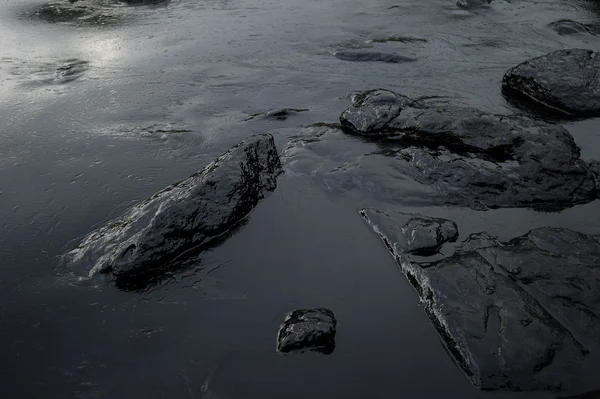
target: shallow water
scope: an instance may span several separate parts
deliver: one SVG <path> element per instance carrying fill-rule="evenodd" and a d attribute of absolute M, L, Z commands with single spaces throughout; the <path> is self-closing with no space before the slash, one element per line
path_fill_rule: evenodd
<path fill-rule="evenodd" d="M 83 282 L 58 266 L 58 256 L 74 246 L 84 235 L 165 186 L 196 171 L 232 145 L 252 133 L 273 132 L 280 151 L 310 123 L 335 121 L 348 104 L 347 93 L 381 86 L 411 96 L 444 96 L 455 102 L 499 113 L 513 112 L 499 91 L 503 71 L 527 58 L 565 47 L 598 48 L 600 38 L 593 36 L 560 36 L 546 25 L 560 19 L 596 22 L 599 14 L 590 1 L 495 1 L 488 7 L 467 12 L 448 0 L 216 1 L 174 0 L 153 6 L 117 7 L 118 23 L 51 23 L 27 17 L 39 1 L 7 0 L 0 13 L 0 339 L 0 383 L 10 398 L 163 398 L 342 397 L 473 398 L 554 397 L 544 393 L 485 393 L 470 385 L 443 348 L 412 290 L 383 246 L 358 217 L 357 209 L 368 206 L 419 212 L 456 220 L 462 237 L 482 229 L 506 240 L 546 224 L 600 235 L 600 200 L 551 214 L 522 209 L 485 211 L 430 206 L 411 200 L 416 185 L 406 179 L 391 180 L 395 200 L 369 192 L 367 183 L 333 191 L 287 166 L 275 193 L 259 204 L 248 224 L 222 246 L 204 255 L 195 267 L 142 292 L 123 291 L 102 276 Z M 331 355 L 278 356 L 275 352 L 276 329 L 288 310 L 321 305 L 334 309 L 339 321 L 336 351 Z M 567 124 L 587 159 L 600 159 L 600 129 L 596 120 Z M 336 58 L 333 51 L 363 48 L 417 59 L 408 63 L 353 62 Z M 308 110 L 282 120 L 259 118 L 248 120 L 248 116 L 282 106 Z M 588 358 L 590 374 L 573 392 L 594 388 L 594 368 L 600 363 L 594 356 Z M 351 151 L 371 151 L 366 144 L 348 141 Z M 383 41 L 392 35 L 424 40 Z M 339 148 L 324 147 L 324 156 L 336 155 Z M 377 158 L 368 165 L 377 168 Z"/>

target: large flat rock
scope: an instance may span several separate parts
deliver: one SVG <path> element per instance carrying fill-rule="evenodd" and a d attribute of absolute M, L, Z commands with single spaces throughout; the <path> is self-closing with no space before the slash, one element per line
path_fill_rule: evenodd
<path fill-rule="evenodd" d="M 90 275 L 98 271 L 110 271 L 121 278 L 137 277 L 142 274 L 153 273 L 177 264 L 177 259 L 189 252 L 197 252 L 214 244 L 243 221 L 266 193 L 275 189 L 282 168 L 272 135 L 264 134 L 251 137 L 228 151 L 197 173 L 162 190 L 149 199 L 134 206 L 122 216 L 86 236 L 76 248 L 66 254 L 64 259 L 71 268 L 84 271 Z"/>
<path fill-rule="evenodd" d="M 591 117 L 600 115 L 600 83 L 598 54 L 593 51 L 584 49 L 569 49 L 556 51 L 542 56 L 525 61 L 507 71 L 503 78 L 503 90 L 506 96 L 516 105 L 527 108 L 546 117 L 571 118 Z"/>
<path fill-rule="evenodd" d="M 564 127 L 536 122 L 518 116 L 489 114 L 480 110 L 431 101 L 418 101 L 387 90 L 373 90 L 353 95 L 351 105 L 341 114 L 340 121 L 345 132 L 379 143 L 387 156 L 394 156 L 407 174 L 420 183 L 434 187 L 445 204 L 467 206 L 478 209 L 505 207 L 532 207 L 542 210 L 555 210 L 594 200 L 597 196 L 594 176 L 587 164 L 580 159 L 580 150 L 570 133 Z"/>
<path fill-rule="evenodd" d="M 388 244 L 396 239 L 396 235 L 386 236 L 381 229 L 371 224 L 420 296 L 425 310 L 453 358 L 475 385 L 487 390 L 564 390 L 579 379 L 580 363 L 589 352 L 587 348 L 590 342 L 599 342 L 600 288 L 600 237 L 581 234 L 567 229 L 539 228 L 505 243 L 484 233 L 472 235 L 457 247 L 453 255 L 431 261 L 397 250 Z M 405 216 L 398 218 L 392 213 L 379 213 L 388 217 L 384 224 L 402 226 L 406 223 Z"/>

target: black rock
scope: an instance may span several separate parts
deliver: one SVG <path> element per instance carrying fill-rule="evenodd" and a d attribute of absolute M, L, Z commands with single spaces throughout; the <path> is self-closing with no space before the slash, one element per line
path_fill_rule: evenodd
<path fill-rule="evenodd" d="M 325 308 L 316 308 L 314 309 L 302 309 L 291 312 L 286 318 L 282 324 L 279 331 L 277 341 L 278 341 L 277 350 L 284 353 L 288 352 L 309 350 L 329 354 L 333 352 L 335 348 L 335 339 L 337 322 L 333 312 Z"/>
<path fill-rule="evenodd" d="M 368 50 L 340 50 L 333 53 L 336 58 L 346 61 L 363 62 L 373 62 L 396 63 L 414 62 L 416 59 L 392 53 L 387 53 Z"/>
<path fill-rule="evenodd" d="M 367 208 L 360 211 L 362 217 L 382 239 L 390 251 L 395 254 L 412 253 L 419 255 L 428 255 L 435 254 L 444 243 L 455 240 L 458 236 L 457 224 L 452 221 L 444 219 L 390 211 L 381 211 L 371 208 Z"/>
<path fill-rule="evenodd" d="M 96 8 L 88 4 L 76 4 L 79 2 L 72 2 L 64 1 L 62 2 L 55 2 L 43 5 L 38 8 L 34 11 L 33 16 L 46 21 L 55 23 L 64 22 L 70 22 L 92 18 L 100 12 Z"/>
<path fill-rule="evenodd" d="M 563 127 L 534 122 L 520 117 L 489 114 L 476 109 L 417 101 L 386 90 L 375 90 L 353 95 L 351 106 L 342 113 L 340 120 L 345 132 L 380 141 L 388 156 L 394 156 L 407 174 L 422 184 L 433 185 L 446 204 L 464 205 L 478 209 L 502 207 L 534 207 L 540 210 L 553 210 L 591 201 L 598 197 L 594 177 L 587 164 L 579 159 L 580 151 L 570 133 Z"/>
<path fill-rule="evenodd" d="M 586 35 L 584 34 L 598 35 L 600 32 L 600 26 L 593 24 L 587 24 L 574 21 L 570 20 L 561 20 L 550 23 L 549 25 L 552 29 L 556 31 L 559 35 Z"/>
<path fill-rule="evenodd" d="M 166 188 L 145 201 L 133 207 L 121 217 L 85 237 L 77 248 L 66 254 L 64 259 L 71 268 L 86 270 L 90 275 L 97 271 L 111 271 L 122 280 L 159 272 L 165 268 L 176 267 L 178 261 L 186 254 L 200 251 L 213 245 L 239 225 L 266 194 L 276 188 L 277 178 L 281 171 L 281 166 L 272 135 L 267 134 L 254 136 L 229 150 L 199 172 Z"/>
<path fill-rule="evenodd" d="M 492 0 L 457 0 L 456 3 L 457 6 L 464 9 L 472 9 L 479 8 L 487 6 L 491 3 Z"/>
<path fill-rule="evenodd" d="M 386 43 L 390 42 L 407 43 L 417 43 L 415 42 L 425 43 L 429 41 L 426 39 L 409 36 L 399 35 L 392 35 L 390 36 L 376 36 L 372 38 L 365 41 L 365 43 Z"/>
<path fill-rule="evenodd" d="M 596 59 L 598 54 L 590 50 L 578 49 L 556 51 L 524 62 L 506 72 L 503 78 L 503 94 L 513 103 L 545 118 L 578 118 L 591 117 L 600 115 L 600 63 Z"/>
<path fill-rule="evenodd" d="M 279 108 L 275 109 L 250 115 L 246 120 L 246 121 L 258 118 L 271 119 L 281 120 L 285 120 L 293 114 L 310 111 L 308 109 L 296 108 Z"/>
<path fill-rule="evenodd" d="M 423 261 L 406 254 L 392 253 L 423 302 L 425 310 L 452 357 L 475 385 L 486 390 L 562 390 L 577 382 L 581 374 L 580 364 L 589 351 L 584 344 L 590 340 L 598 341 L 600 328 L 597 316 L 600 312 L 600 266 L 597 261 L 600 256 L 600 237 L 588 236 L 564 229 L 540 228 L 507 243 L 502 243 L 485 233 L 473 235 L 457 248 L 454 255 L 435 261 Z M 390 236 L 387 241 L 394 241 L 396 236 Z"/>

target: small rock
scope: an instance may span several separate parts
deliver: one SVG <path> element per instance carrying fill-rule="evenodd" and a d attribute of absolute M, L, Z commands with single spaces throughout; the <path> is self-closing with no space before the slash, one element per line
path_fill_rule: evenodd
<path fill-rule="evenodd" d="M 457 0 L 456 3 L 457 6 L 464 9 L 471 9 L 480 8 L 486 6 L 490 4 L 492 0 Z"/>
<path fill-rule="evenodd" d="M 89 62 L 76 59 L 70 59 L 65 61 L 64 60 L 64 64 L 57 68 L 53 81 L 53 83 L 58 84 L 62 84 L 70 82 L 75 80 L 79 78 L 88 70 L 89 66 Z"/>
<path fill-rule="evenodd" d="M 110 2 L 106 1 L 79 0 L 77 1 L 61 0 L 42 5 L 32 10 L 29 14 L 30 17 L 40 19 L 52 23 L 70 23 L 84 25 L 100 25 L 113 24 L 120 20 L 123 15 L 119 11 L 117 7 L 110 7 Z"/>
<path fill-rule="evenodd" d="M 503 78 L 503 94 L 515 105 L 526 109 L 545 118 L 562 119 L 592 117 L 600 115 L 600 64 L 596 59 L 598 54 L 591 50 L 581 49 L 570 49 L 557 51 L 526 61 L 507 71 Z"/>
<path fill-rule="evenodd" d="M 437 253 L 442 244 L 455 240 L 458 236 L 457 224 L 452 221 L 444 219 L 390 211 L 381 211 L 371 208 L 367 208 L 360 211 L 362 217 L 384 241 L 389 250 L 396 255 L 411 253 L 419 255 L 431 255 Z"/>
<path fill-rule="evenodd" d="M 275 109 L 264 112 L 253 114 L 249 116 L 251 117 L 246 118 L 246 121 L 254 119 L 261 117 L 267 119 L 285 120 L 291 115 L 297 113 L 306 112 L 310 109 L 288 108 L 278 108 L 280 109 Z"/>
<path fill-rule="evenodd" d="M 397 35 L 393 35 L 391 36 L 376 36 L 371 39 L 366 40 L 365 43 L 386 43 L 390 42 L 409 43 L 413 43 L 418 42 L 425 43 L 429 41 L 426 39 L 409 36 Z"/>
<path fill-rule="evenodd" d="M 335 348 L 335 339 L 337 322 L 333 312 L 325 308 L 316 308 L 312 309 L 301 309 L 290 312 L 282 324 L 279 331 L 277 341 L 278 341 L 277 350 L 283 353 L 295 351 L 303 351 L 307 350 L 319 352 L 326 354 L 331 354 Z"/>
<path fill-rule="evenodd" d="M 344 61 L 365 62 L 373 62 L 396 63 L 414 62 L 416 59 L 392 53 L 387 53 L 374 51 L 352 50 L 342 50 L 340 51 L 336 51 L 332 54 L 337 58 Z"/>

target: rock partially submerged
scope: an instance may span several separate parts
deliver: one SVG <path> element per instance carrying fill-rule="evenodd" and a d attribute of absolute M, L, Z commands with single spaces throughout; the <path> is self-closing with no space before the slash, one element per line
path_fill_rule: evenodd
<path fill-rule="evenodd" d="M 474 9 L 488 6 L 490 5 L 492 0 L 456 0 L 456 4 L 459 8 L 468 9 Z"/>
<path fill-rule="evenodd" d="M 588 353 L 585 343 L 594 340 L 599 342 L 600 286 L 600 237 L 585 235 L 564 229 L 541 228 L 505 243 L 484 233 L 472 235 L 456 249 L 454 255 L 435 261 L 417 259 L 386 244 L 395 240 L 397 235 L 387 236 L 380 229 L 376 230 L 421 298 L 426 312 L 453 358 L 475 385 L 486 390 L 563 390 L 580 377 L 580 362 Z M 405 221 L 402 217 L 397 223 L 400 227 Z"/>
<path fill-rule="evenodd" d="M 104 272 L 111 271 L 120 279 L 135 278 L 176 266 L 177 262 L 191 252 L 196 253 L 213 245 L 239 225 L 266 194 L 276 188 L 278 176 L 281 172 L 281 166 L 272 135 L 267 134 L 253 136 L 231 149 L 197 173 L 160 191 L 149 199 L 133 207 L 122 216 L 85 237 L 77 248 L 67 253 L 64 259 L 71 268 L 85 270 L 89 276 L 98 271 Z"/>
<path fill-rule="evenodd" d="M 556 31 L 560 35 L 596 35 L 600 34 L 600 28 L 597 24 L 593 24 L 583 23 L 575 21 L 569 20 L 559 20 L 549 24 L 549 27 Z"/>
<path fill-rule="evenodd" d="M 399 63 L 414 62 L 416 59 L 393 53 L 388 53 L 369 50 L 340 50 L 334 52 L 333 55 L 337 58 L 344 61 L 365 62 Z"/>
<path fill-rule="evenodd" d="M 366 208 L 359 211 L 362 217 L 382 239 L 390 251 L 398 254 L 411 253 L 419 255 L 428 255 L 435 254 L 444 243 L 455 240 L 458 236 L 457 224 L 452 221 L 444 219 L 411 214 L 387 211 L 381 211 L 371 208 Z"/>
<path fill-rule="evenodd" d="M 42 5 L 32 10 L 29 14 L 30 17 L 40 19 L 52 23 L 70 23 L 84 25 L 107 25 L 117 23 L 123 16 L 118 7 L 110 7 L 116 3 L 106 0 L 79 0 L 75 1 L 63 0 L 59 0 Z"/>
<path fill-rule="evenodd" d="M 309 350 L 329 354 L 333 352 L 335 348 L 335 340 L 337 321 L 332 311 L 325 308 L 316 308 L 312 309 L 302 309 L 296 310 L 287 315 L 280 328 L 277 339 L 277 351 L 284 353 L 295 351 L 304 351 Z"/>
<path fill-rule="evenodd" d="M 258 118 L 271 119 L 282 120 L 280 121 L 286 120 L 290 116 L 297 113 L 307 112 L 310 109 L 300 108 L 289 108 L 284 108 L 273 109 L 266 112 L 262 112 L 250 115 L 245 121 L 252 120 Z"/>
<path fill-rule="evenodd" d="M 539 57 L 528 60 L 507 71 L 503 78 L 503 92 L 508 99 L 517 106 L 526 108 L 532 112 L 548 118 L 579 118 L 600 116 L 600 64 L 594 51 L 582 49 L 569 49 L 556 51 Z"/>
<path fill-rule="evenodd" d="M 386 149 L 387 155 L 397 157 L 399 165 L 406 165 L 405 172 L 420 183 L 431 185 L 438 191 L 446 204 L 466 205 L 478 209 L 505 207 L 532 207 L 542 210 L 553 210 L 591 201 L 598 197 L 594 176 L 587 164 L 580 159 L 580 151 L 570 133 L 562 127 L 533 122 L 523 118 L 490 114 L 474 109 L 419 101 L 385 90 L 374 90 L 356 94 L 352 98 L 352 105 L 341 114 L 340 121 L 346 132 L 379 141 Z"/>

